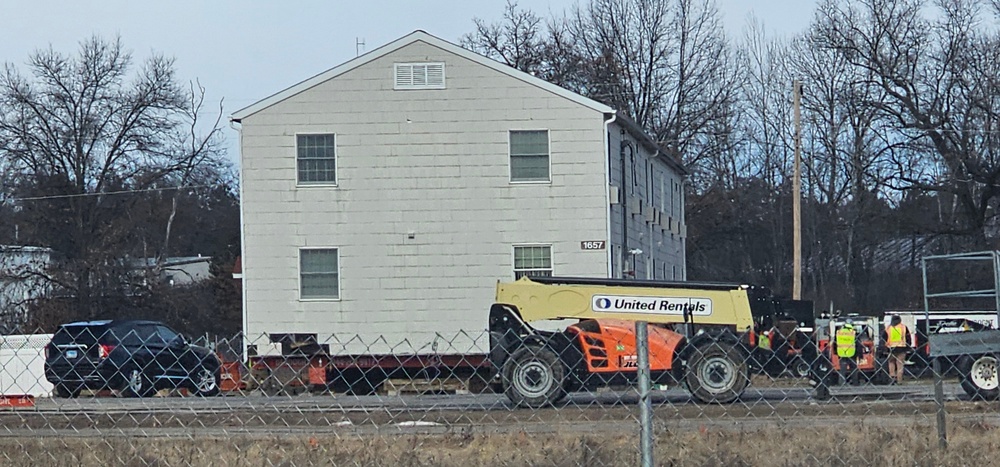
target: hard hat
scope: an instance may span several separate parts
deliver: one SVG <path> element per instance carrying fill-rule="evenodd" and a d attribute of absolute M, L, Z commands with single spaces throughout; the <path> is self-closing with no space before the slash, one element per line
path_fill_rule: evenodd
<path fill-rule="evenodd" d="M 852 322 L 849 321 L 845 323 L 843 327 L 846 329 L 853 329 L 854 327 Z"/>

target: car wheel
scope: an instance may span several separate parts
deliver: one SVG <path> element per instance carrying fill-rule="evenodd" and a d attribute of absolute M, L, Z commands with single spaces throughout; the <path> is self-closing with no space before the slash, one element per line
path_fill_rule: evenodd
<path fill-rule="evenodd" d="M 221 378 L 219 367 L 214 369 L 206 367 L 201 367 L 191 378 L 191 383 L 193 391 L 195 395 L 204 397 L 215 396 L 220 393 L 220 389 L 219 382 Z"/>
<path fill-rule="evenodd" d="M 79 387 L 75 387 L 71 388 L 63 384 L 55 384 L 53 392 L 56 397 L 63 398 L 74 398 L 78 397 L 81 391 Z"/>
<path fill-rule="evenodd" d="M 122 392 L 126 397 L 148 397 L 152 395 L 156 392 L 153 384 L 151 380 L 145 373 L 138 369 L 133 369 L 125 373 L 125 383 Z"/>

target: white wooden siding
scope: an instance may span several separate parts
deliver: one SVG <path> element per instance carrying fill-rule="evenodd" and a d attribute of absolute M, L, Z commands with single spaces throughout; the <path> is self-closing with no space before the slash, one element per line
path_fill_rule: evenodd
<path fill-rule="evenodd" d="M 512 278 L 512 244 L 551 243 L 555 275 L 605 277 L 608 265 L 605 251 L 580 251 L 580 241 L 606 239 L 604 114 L 422 42 L 416 42 L 242 119 L 243 145 L 245 236 L 244 277 L 247 296 L 247 334 L 252 340 L 268 333 L 317 333 L 321 342 L 333 337 L 331 351 L 357 353 L 428 351 L 435 340 L 442 353 L 485 353 L 488 342 L 483 335 L 497 280 Z M 509 183 L 508 129 L 547 128 L 550 132 L 551 183 L 522 185 Z M 340 302 L 307 302 L 298 300 L 298 248 L 336 245 L 340 252 Z M 296 187 L 295 133 L 337 133 L 337 187 Z M 393 62 L 445 62 L 448 89 L 393 91 Z M 357 335 L 361 338 L 344 348 L 339 346 Z M 406 339 L 411 343 L 393 350 L 392 346 Z"/>

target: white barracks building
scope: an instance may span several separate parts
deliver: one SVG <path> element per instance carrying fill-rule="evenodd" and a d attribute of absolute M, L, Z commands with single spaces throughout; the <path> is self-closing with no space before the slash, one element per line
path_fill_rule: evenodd
<path fill-rule="evenodd" d="M 337 354 L 425 353 L 480 354 L 488 351 L 487 318 L 497 282 L 527 275 L 685 279 L 684 168 L 611 108 L 422 32 L 417 31 L 235 112 L 230 119 L 241 127 L 241 199 L 243 226 L 244 329 L 260 354 L 280 351 L 269 341 L 279 334 L 313 335 Z"/>

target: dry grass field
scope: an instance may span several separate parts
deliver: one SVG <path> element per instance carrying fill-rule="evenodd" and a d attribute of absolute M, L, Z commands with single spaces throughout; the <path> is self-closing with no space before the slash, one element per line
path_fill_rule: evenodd
<path fill-rule="evenodd" d="M 509 466 L 542 465 L 569 466 L 636 465 L 639 457 L 634 432 L 609 431 L 605 434 L 504 432 L 495 434 L 482 430 L 476 432 L 444 434 L 320 435 L 236 435 L 221 437 L 200 437 L 196 432 L 190 437 L 173 438 L 151 437 L 66 437 L 0 438 L 0 464 L 7 466 L 163 466 L 186 465 L 227 466 L 376 465 L 395 466 Z M 973 417 L 949 426 L 949 448 L 940 451 L 933 425 L 880 427 L 867 424 L 784 428 L 779 423 L 757 424 L 749 428 L 707 428 L 659 431 L 656 435 L 656 464 L 668 466 L 752 466 L 877 465 L 881 467 L 999 465 L 1000 428 Z"/>

